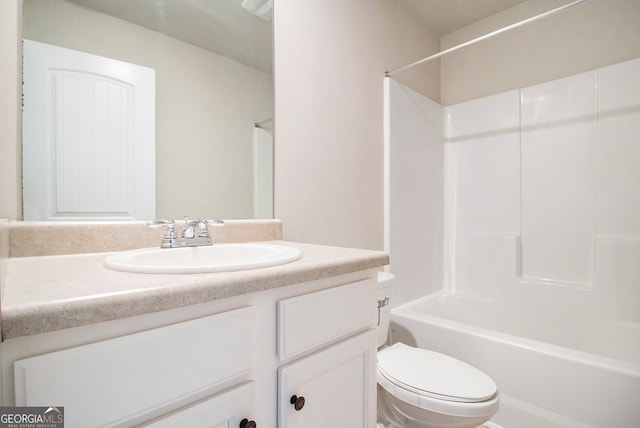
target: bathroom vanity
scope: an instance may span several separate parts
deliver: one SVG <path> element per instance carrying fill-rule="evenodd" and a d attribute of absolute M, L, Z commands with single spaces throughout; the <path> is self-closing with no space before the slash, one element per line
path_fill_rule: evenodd
<path fill-rule="evenodd" d="M 174 427 L 179 426 L 317 428 L 329 426 L 374 427 L 376 416 L 376 272 L 389 261 L 383 252 L 274 241 L 301 250 L 303 259 L 279 266 L 235 272 L 175 275 L 126 273 L 108 270 L 101 265 L 107 253 L 10 258 L 3 303 L 2 384 L 2 406 L 63 406 L 67 427 L 126 426 Z"/>

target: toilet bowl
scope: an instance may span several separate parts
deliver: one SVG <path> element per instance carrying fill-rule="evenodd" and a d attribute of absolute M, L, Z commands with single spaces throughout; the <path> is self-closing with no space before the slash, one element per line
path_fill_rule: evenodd
<path fill-rule="evenodd" d="M 487 421 L 497 412 L 499 405 L 499 395 L 495 382 L 483 372 L 455 358 L 440 353 L 414 347 L 401 343 L 386 346 L 389 328 L 389 308 L 380 303 L 380 322 L 378 328 L 377 379 L 378 385 L 378 425 L 387 428 L 433 428 L 440 427 L 457 428 L 476 427 Z M 390 297 L 393 277 L 390 273 L 380 273 L 378 278 L 379 301 L 385 302 L 385 298 Z"/>

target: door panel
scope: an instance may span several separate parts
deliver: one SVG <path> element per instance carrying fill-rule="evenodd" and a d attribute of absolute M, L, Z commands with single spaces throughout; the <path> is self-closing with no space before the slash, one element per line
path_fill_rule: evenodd
<path fill-rule="evenodd" d="M 153 69 L 33 41 L 24 40 L 24 111 L 23 115 L 24 177 L 24 216 L 26 220 L 155 218 L 155 73 Z"/>

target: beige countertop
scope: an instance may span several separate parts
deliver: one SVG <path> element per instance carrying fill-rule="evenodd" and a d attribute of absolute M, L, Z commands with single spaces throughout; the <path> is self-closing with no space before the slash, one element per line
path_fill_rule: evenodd
<path fill-rule="evenodd" d="M 177 308 L 224 298 L 380 267 L 388 264 L 389 258 L 385 252 L 280 241 L 268 241 L 274 243 L 299 248 L 304 256 L 300 260 L 279 266 L 236 272 L 197 274 L 142 274 L 113 271 L 103 267 L 103 260 L 109 253 L 98 253 L 10 258 L 1 310 L 2 318 L 2 338 L 8 339 Z"/>

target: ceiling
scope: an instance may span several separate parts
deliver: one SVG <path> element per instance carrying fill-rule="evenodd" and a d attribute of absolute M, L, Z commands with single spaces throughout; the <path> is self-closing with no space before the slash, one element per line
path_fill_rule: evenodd
<path fill-rule="evenodd" d="M 241 7 L 242 0 L 69 0 L 75 3 L 156 31 L 261 70 L 271 72 L 272 68 L 272 23 L 256 17 Z"/>
<path fill-rule="evenodd" d="M 522 3 L 527 0 L 396 0 L 405 7 L 434 34 L 440 36 L 444 35 L 461 28 Z"/>
<path fill-rule="evenodd" d="M 240 7 L 243 0 L 69 0 L 78 4 L 159 32 L 267 72 L 272 71 L 272 24 L 255 16 Z M 440 36 L 446 34 L 521 3 L 526 0 L 395 0 L 414 14 L 433 34 Z"/>

